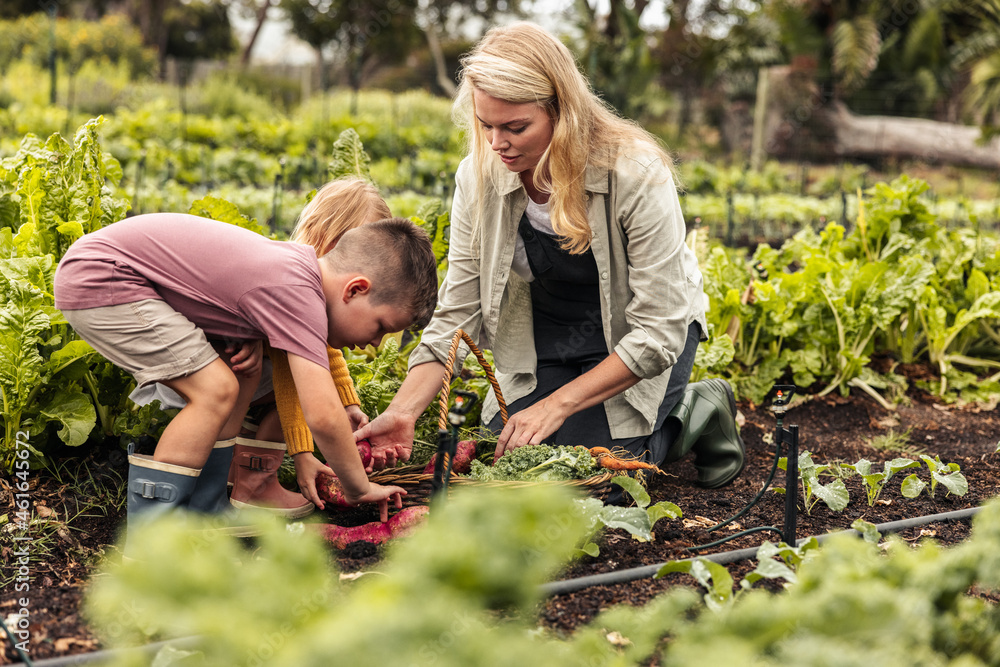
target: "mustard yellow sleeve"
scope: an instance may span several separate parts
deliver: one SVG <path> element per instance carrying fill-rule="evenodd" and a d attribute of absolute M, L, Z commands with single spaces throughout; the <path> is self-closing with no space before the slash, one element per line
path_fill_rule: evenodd
<path fill-rule="evenodd" d="M 310 452 L 314 451 L 312 434 L 306 424 L 289 366 L 286 351 L 269 348 L 268 353 L 272 363 L 275 400 L 283 435 L 289 456 L 304 452 Z"/>
<path fill-rule="evenodd" d="M 349 405 L 360 405 L 360 399 L 357 393 L 347 367 L 346 361 L 341 350 L 333 347 L 328 347 L 328 355 L 331 374 L 336 386 L 342 402 L 345 407 Z"/>

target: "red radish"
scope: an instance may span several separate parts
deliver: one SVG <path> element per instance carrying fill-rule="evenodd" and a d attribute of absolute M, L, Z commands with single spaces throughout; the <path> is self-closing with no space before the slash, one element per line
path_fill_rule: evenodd
<path fill-rule="evenodd" d="M 457 473 L 468 474 L 471 470 L 471 463 L 476 455 L 476 441 L 470 440 L 465 441 L 459 441 L 456 446 L 456 453 L 452 466 L 452 471 Z M 436 460 L 436 452 L 422 472 L 425 474 L 433 474 Z"/>
<path fill-rule="evenodd" d="M 372 460 L 372 449 L 368 440 L 364 439 L 357 442 L 356 445 L 364 467 L 367 468 Z"/>
<path fill-rule="evenodd" d="M 352 542 L 364 541 L 376 544 L 381 544 L 391 539 L 405 536 L 412 532 L 415 527 L 421 523 L 428 512 L 428 506 L 416 505 L 404 509 L 393 516 L 385 523 L 379 521 L 352 527 L 347 527 L 330 524 L 319 526 L 325 539 L 336 549 L 342 549 Z"/>
<path fill-rule="evenodd" d="M 341 484 L 338 478 L 330 476 L 326 476 L 317 485 L 317 492 L 321 500 L 329 506 L 346 508 L 351 506 L 347 501 Z"/>

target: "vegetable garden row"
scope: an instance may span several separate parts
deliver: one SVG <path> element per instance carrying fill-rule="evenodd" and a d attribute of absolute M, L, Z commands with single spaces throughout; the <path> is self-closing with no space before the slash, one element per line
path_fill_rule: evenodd
<path fill-rule="evenodd" d="M 234 203 L 246 214 L 277 230 L 289 230 L 303 204 L 303 193 L 323 183 L 330 149 L 343 129 L 354 128 L 372 157 L 371 176 L 389 196 L 391 205 L 403 215 L 412 215 L 427 199 L 448 199 L 451 180 L 462 154 L 462 137 L 450 121 L 448 102 L 416 91 L 402 94 L 368 91 L 358 94 L 356 114 L 351 115 L 352 94 L 337 93 L 311 100 L 288 115 L 182 113 L 162 98 L 137 108 L 121 107 L 108 117 L 100 132 L 105 148 L 118 160 L 123 172 L 115 194 L 129 199 L 134 213 L 185 209 L 193 200 L 211 193 Z M 767 163 L 758 172 L 741 165 L 727 165 L 688 159 L 679 164 L 679 179 L 684 185 L 684 209 L 690 223 L 705 226 L 713 236 L 726 240 L 729 245 L 777 242 L 808 226 L 818 230 L 829 220 L 848 226 L 857 216 L 857 193 L 873 181 L 865 166 L 843 165 L 834 170 Z M 921 198 L 934 216 L 948 226 L 1000 227 L 1000 191 L 981 188 L 963 195 L 961 183 L 945 196 L 927 192 Z M 26 107 L 16 104 L 0 112 L 0 154 L 14 155 L 19 137 L 30 132 L 45 137 L 56 131 L 68 132 L 88 116 L 56 107 Z"/>

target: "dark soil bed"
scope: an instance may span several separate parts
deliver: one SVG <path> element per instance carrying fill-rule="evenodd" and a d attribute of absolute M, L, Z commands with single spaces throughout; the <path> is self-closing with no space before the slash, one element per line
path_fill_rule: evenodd
<path fill-rule="evenodd" d="M 785 415 L 785 426 L 799 425 L 799 450 L 811 452 L 816 463 L 854 462 L 863 457 L 876 463 L 903 455 L 915 459 L 922 453 L 959 464 L 970 485 L 965 497 L 948 496 L 940 485 L 936 497 L 903 498 L 898 490 L 904 474 L 893 478 L 875 505 L 869 508 L 859 477 L 845 479 L 852 500 L 844 512 L 832 512 L 820 501 L 809 515 L 799 512 L 797 536 L 804 537 L 847 528 L 857 518 L 874 524 L 974 507 L 996 495 L 1000 489 L 1000 454 L 995 453 L 1000 436 L 1000 418 L 995 411 L 946 406 L 916 389 L 910 393 L 910 402 L 891 414 L 860 393 L 849 398 L 827 397 L 798 405 Z M 760 489 L 773 465 L 775 417 L 768 406 L 741 405 L 742 435 L 748 450 L 747 469 L 730 487 L 706 491 L 694 485 L 695 471 L 689 459 L 648 480 L 652 501 L 669 500 L 682 508 L 684 518 L 658 522 L 653 542 L 640 543 L 621 530 L 605 534 L 598 558 L 583 557 L 561 576 L 571 578 L 660 563 L 693 555 L 686 549 L 750 527 L 782 525 L 784 496 L 768 491 L 757 505 L 733 527 L 707 534 L 705 527 L 739 512 Z M 36 659 L 95 651 L 101 646 L 77 612 L 90 571 L 111 546 L 123 516 L 119 507 L 81 509 L 70 485 L 40 473 L 32 481 L 31 497 L 38 514 L 54 512 L 59 521 L 46 524 L 45 540 L 35 538 L 30 583 L 31 659 Z M 657 580 L 646 578 L 626 583 L 593 587 L 549 598 L 540 609 L 539 623 L 558 632 L 569 632 L 614 603 L 642 604 L 672 585 L 691 585 L 688 577 L 676 574 Z M 925 525 L 900 534 L 909 541 L 931 538 L 948 545 L 968 536 L 969 521 Z M 380 560 L 380 548 L 355 543 L 338 554 L 338 563 L 344 572 L 368 568 Z M 17 566 L 17 547 L 0 525 L 4 581 L 11 581 Z M 699 553 L 707 553 L 759 546 L 762 541 L 779 539 L 774 533 L 756 533 Z M 121 472 L 89 459 L 81 464 L 97 482 L 115 483 Z M 0 617 L 6 618 L 18 611 L 19 594 L 11 583 L 0 594 Z M 13 521 L 14 501 L 9 482 L 0 479 L 0 511 Z M 907 434 L 902 451 L 872 447 L 890 434 Z M 753 560 L 728 566 L 737 580 L 754 566 Z M 8 645 L 0 653 L 0 665 L 17 661 L 17 657 Z M 779 471 L 775 483 L 784 486 L 784 473 Z M 363 511 L 355 520 L 372 520 Z"/>

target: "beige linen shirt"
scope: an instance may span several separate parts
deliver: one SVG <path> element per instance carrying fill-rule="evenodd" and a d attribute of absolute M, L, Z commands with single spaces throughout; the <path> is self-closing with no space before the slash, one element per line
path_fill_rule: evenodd
<path fill-rule="evenodd" d="M 652 153 L 622 152 L 610 176 L 607 170 L 587 167 L 585 185 L 592 238 L 591 246 L 600 274 L 601 322 L 607 344 L 642 381 L 603 402 L 613 439 L 650 435 L 672 368 L 684 347 L 690 323 L 699 322 L 703 334 L 707 330 L 702 277 L 695 256 L 685 243 L 686 231 L 674 182 L 667 166 Z M 452 337 L 458 328 L 465 330 L 479 346 L 493 351 L 497 379 L 508 404 L 530 393 L 536 386 L 536 362 L 529 283 L 511 270 L 519 224 L 529 200 L 517 174 L 507 171 L 495 185 L 488 184 L 479 233 L 474 230 L 476 177 L 469 156 L 458 167 L 451 221 L 448 271 L 440 289 L 438 308 L 409 359 L 410 367 L 436 360 L 445 364 Z M 488 423 L 499 409 L 491 391 L 483 410 L 483 423 Z"/>

